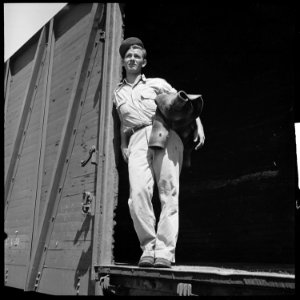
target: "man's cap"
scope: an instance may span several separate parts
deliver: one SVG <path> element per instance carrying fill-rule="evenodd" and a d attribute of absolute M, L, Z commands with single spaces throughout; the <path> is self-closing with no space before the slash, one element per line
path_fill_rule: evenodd
<path fill-rule="evenodd" d="M 138 38 L 136 37 L 130 37 L 126 39 L 121 43 L 119 50 L 119 52 L 122 58 L 124 58 L 125 55 L 129 48 L 133 45 L 138 45 L 144 48 L 143 42 Z"/>

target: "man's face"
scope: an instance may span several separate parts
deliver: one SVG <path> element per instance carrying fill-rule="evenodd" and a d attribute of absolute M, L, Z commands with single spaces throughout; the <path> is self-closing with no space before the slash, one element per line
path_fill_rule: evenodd
<path fill-rule="evenodd" d="M 125 69 L 127 74 L 140 74 L 142 69 L 146 64 L 146 59 L 143 58 L 143 53 L 141 49 L 135 48 L 130 48 L 126 53 L 123 60 L 123 65 Z"/>

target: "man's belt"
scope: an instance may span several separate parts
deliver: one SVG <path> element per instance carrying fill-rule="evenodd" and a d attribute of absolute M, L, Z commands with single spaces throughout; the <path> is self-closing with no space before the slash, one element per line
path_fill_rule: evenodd
<path fill-rule="evenodd" d="M 145 124 L 141 125 L 139 125 L 134 127 L 127 130 L 126 129 L 126 134 L 129 139 L 135 132 L 136 132 L 145 127 L 151 125 L 149 124 L 147 125 Z"/>

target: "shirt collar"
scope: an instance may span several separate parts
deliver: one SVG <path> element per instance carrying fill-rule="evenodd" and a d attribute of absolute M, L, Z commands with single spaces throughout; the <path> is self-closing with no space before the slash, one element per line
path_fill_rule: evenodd
<path fill-rule="evenodd" d="M 141 79 L 145 84 L 146 82 L 146 78 L 144 74 L 141 75 Z"/>
<path fill-rule="evenodd" d="M 134 84 L 132 85 L 134 86 L 138 84 L 140 82 L 138 81 L 143 81 L 144 83 L 146 82 L 146 78 L 144 74 L 142 74 L 138 76 Z M 128 84 L 128 81 L 127 83 L 126 78 L 125 78 L 118 84 L 118 88 L 119 87 L 123 85 Z"/>

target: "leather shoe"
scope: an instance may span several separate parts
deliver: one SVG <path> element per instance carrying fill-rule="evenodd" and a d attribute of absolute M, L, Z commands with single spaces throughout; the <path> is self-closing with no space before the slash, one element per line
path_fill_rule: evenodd
<path fill-rule="evenodd" d="M 163 258 L 156 258 L 155 260 L 154 267 L 159 268 L 171 268 L 171 261 L 168 260 Z"/>
<path fill-rule="evenodd" d="M 143 256 L 145 257 L 141 257 L 139 262 L 138 265 L 140 267 L 153 267 L 154 263 L 154 257 L 150 256 Z"/>

